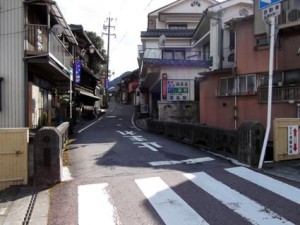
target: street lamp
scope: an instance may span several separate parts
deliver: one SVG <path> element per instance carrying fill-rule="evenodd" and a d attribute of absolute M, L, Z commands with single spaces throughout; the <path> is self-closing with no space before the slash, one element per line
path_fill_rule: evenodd
<path fill-rule="evenodd" d="M 94 45 L 90 45 L 89 48 L 90 55 L 91 53 L 92 55 L 95 51 L 95 46 Z"/>

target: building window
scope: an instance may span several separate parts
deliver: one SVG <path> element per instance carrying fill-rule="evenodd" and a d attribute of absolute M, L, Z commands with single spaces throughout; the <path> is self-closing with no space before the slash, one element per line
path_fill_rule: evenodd
<path fill-rule="evenodd" d="M 283 82 L 283 78 L 282 73 L 278 72 L 276 73 L 274 73 L 273 76 L 273 85 L 278 86 L 276 85 L 280 86 L 277 84 L 282 84 Z M 263 86 L 268 86 L 269 78 L 268 80 L 269 75 L 267 74 L 262 74 L 260 81 L 260 85 Z"/>
<path fill-rule="evenodd" d="M 239 76 L 238 79 L 238 85 L 239 83 L 238 90 L 239 94 L 244 94 L 255 93 L 257 91 L 256 80 L 256 75 L 250 74 L 252 75 Z"/>
<path fill-rule="evenodd" d="M 3 79 L 4 78 L 0 77 L 0 111 L 2 111 L 2 83 Z"/>
<path fill-rule="evenodd" d="M 168 27 L 170 29 L 187 29 L 187 24 L 169 24 Z"/>
<path fill-rule="evenodd" d="M 289 85 L 298 85 L 300 84 L 300 80 L 299 73 L 300 75 L 300 70 L 295 70 L 293 71 L 286 71 L 284 74 L 284 84 Z"/>
<path fill-rule="evenodd" d="M 249 75 L 245 75 L 236 77 L 226 77 L 220 78 L 219 83 L 219 96 L 231 96 L 236 94 L 241 95 L 247 95 L 251 94 L 256 93 L 257 89 L 256 79 L 256 75 L 255 74 L 251 74 Z"/>
<path fill-rule="evenodd" d="M 235 78 L 233 77 L 227 77 L 223 78 L 220 78 L 219 83 L 219 96 L 229 96 L 235 94 L 236 90 L 236 85 Z"/>
<path fill-rule="evenodd" d="M 184 60 L 185 58 L 185 51 L 179 50 L 163 50 L 163 59 L 176 60 Z"/>
<path fill-rule="evenodd" d="M 203 45 L 203 60 L 208 61 L 210 61 L 211 60 L 210 55 L 210 43 L 206 43 L 208 44 Z"/>
<path fill-rule="evenodd" d="M 235 31 L 234 30 L 230 30 L 229 33 L 229 46 L 230 50 L 236 49 L 235 48 Z"/>

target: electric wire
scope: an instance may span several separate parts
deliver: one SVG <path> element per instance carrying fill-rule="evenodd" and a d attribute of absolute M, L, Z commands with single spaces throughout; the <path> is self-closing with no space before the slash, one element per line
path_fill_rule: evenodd
<path fill-rule="evenodd" d="M 128 29 L 118 41 L 112 50 L 113 53 L 121 43 L 126 37 L 128 34 L 130 30 Z M 150 7 L 154 0 L 150 0 L 146 6 L 143 11 L 144 12 Z M 123 0 L 123 4 L 125 1 L 127 0 Z"/>

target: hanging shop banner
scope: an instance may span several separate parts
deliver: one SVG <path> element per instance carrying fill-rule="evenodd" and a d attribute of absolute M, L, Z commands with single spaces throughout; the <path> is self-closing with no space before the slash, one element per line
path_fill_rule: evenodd
<path fill-rule="evenodd" d="M 164 73 L 162 75 L 162 99 L 166 100 L 167 98 L 167 75 L 168 74 Z"/>
<path fill-rule="evenodd" d="M 75 60 L 74 64 L 74 68 L 75 82 L 77 84 L 79 84 L 81 79 L 81 60 Z"/>
<path fill-rule="evenodd" d="M 186 101 L 190 100 L 190 81 L 188 80 L 167 80 L 167 100 L 170 101 Z"/>
<path fill-rule="evenodd" d="M 291 125 L 293 126 L 288 126 L 288 155 L 295 155 L 299 154 L 298 137 L 298 126 L 296 125 Z"/>

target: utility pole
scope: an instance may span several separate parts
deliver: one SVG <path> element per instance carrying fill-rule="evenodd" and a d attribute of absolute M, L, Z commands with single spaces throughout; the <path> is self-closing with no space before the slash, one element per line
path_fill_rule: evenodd
<path fill-rule="evenodd" d="M 267 33 L 269 40 L 269 50 L 270 48 L 269 57 L 269 69 L 268 90 L 268 94 L 267 117 L 267 125 L 266 129 L 265 136 L 262 148 L 259 162 L 258 169 L 261 169 L 263 165 L 269 136 L 270 131 L 271 127 L 272 107 L 273 80 L 274 60 L 274 53 L 275 43 L 278 32 L 278 26 L 277 17 L 280 15 L 281 11 L 281 3 L 279 3 L 283 0 L 276 0 L 277 4 L 271 5 L 266 5 L 269 6 L 262 10 L 263 11 L 262 15 L 267 28 Z M 267 4 L 271 4 L 269 1 L 265 0 L 260 0 L 260 5 Z"/>
<path fill-rule="evenodd" d="M 102 32 L 102 35 L 107 35 L 108 40 L 107 41 L 107 65 L 105 79 L 105 83 L 104 81 L 105 87 L 105 104 L 107 108 L 108 99 L 107 92 L 108 85 L 109 69 L 110 51 L 110 36 L 115 36 L 116 38 L 116 34 L 112 34 L 111 32 L 111 28 L 115 28 L 115 26 L 111 26 L 111 21 L 114 19 L 109 16 L 106 20 L 103 26 L 103 29 L 108 31 L 106 32 L 108 33 Z M 108 24 L 105 24 L 106 23 Z"/>

